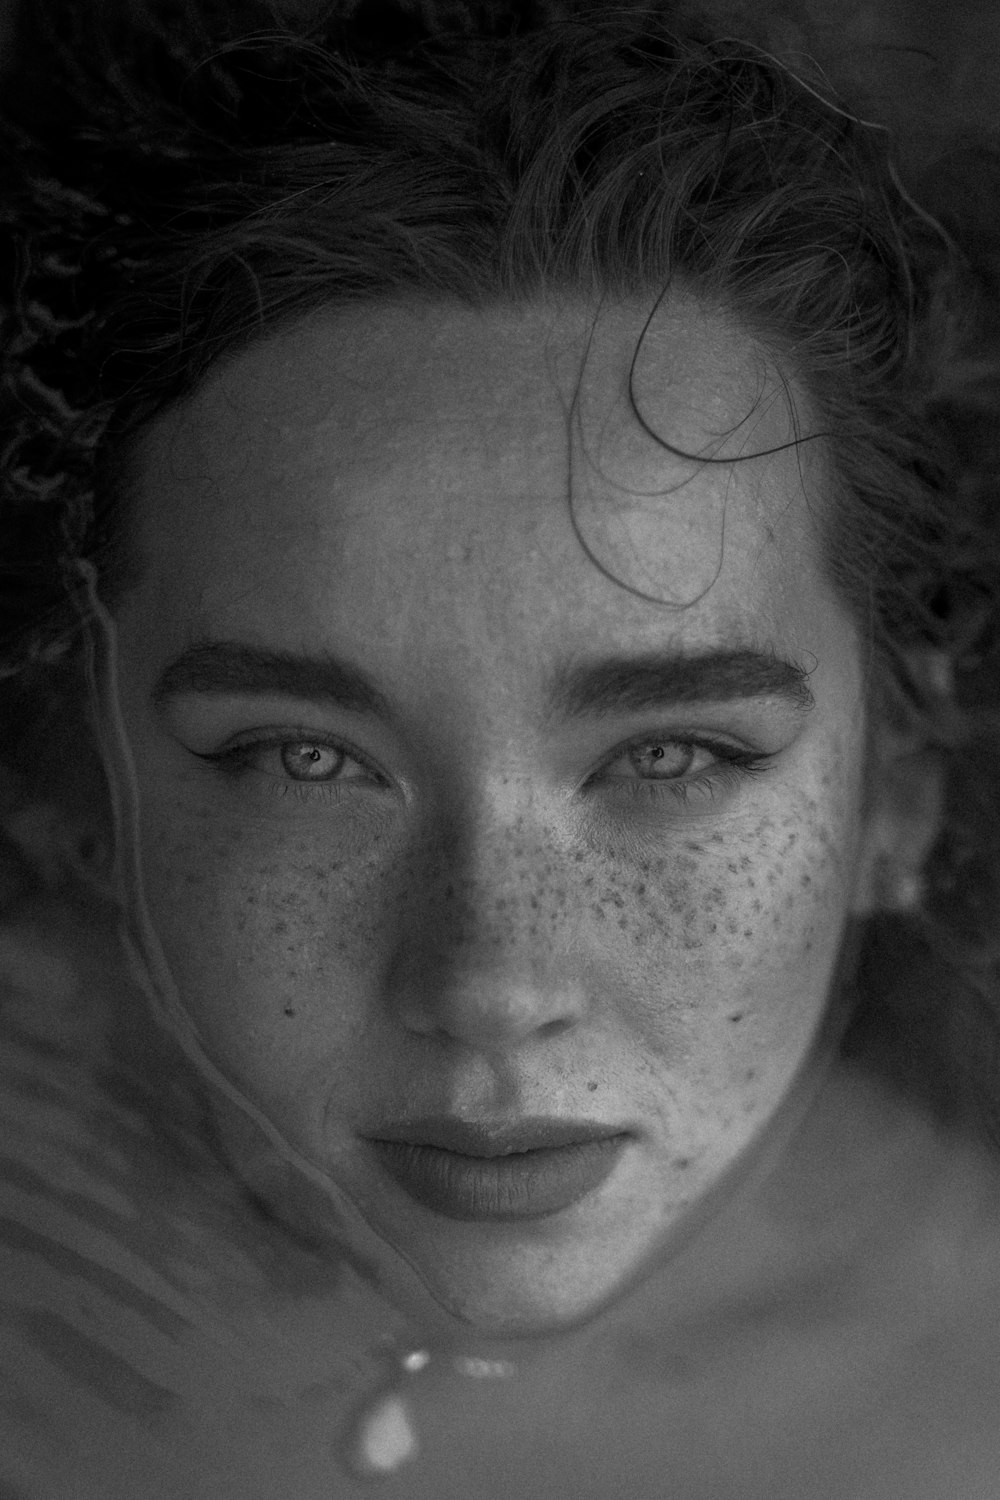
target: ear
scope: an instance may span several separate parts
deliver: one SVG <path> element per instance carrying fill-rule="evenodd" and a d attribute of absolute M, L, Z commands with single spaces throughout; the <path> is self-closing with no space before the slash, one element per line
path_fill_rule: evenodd
<path fill-rule="evenodd" d="M 916 723 L 912 710 L 904 716 L 889 710 L 883 700 L 869 735 L 869 763 L 863 841 L 852 908 L 856 915 L 869 916 L 879 911 L 912 909 L 921 904 L 924 867 L 943 826 L 946 766 L 942 751 L 928 743 L 927 729 Z M 916 657 L 910 664 L 917 682 L 941 671 L 938 653 L 928 653 L 928 661 Z"/>

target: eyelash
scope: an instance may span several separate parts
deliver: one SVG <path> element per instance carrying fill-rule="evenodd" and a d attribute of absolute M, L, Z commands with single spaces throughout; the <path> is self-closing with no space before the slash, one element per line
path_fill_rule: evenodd
<path fill-rule="evenodd" d="M 771 755 L 740 750 L 726 743 L 700 737 L 652 734 L 631 740 L 617 750 L 585 785 L 599 784 L 605 772 L 635 749 L 664 744 L 705 751 L 717 758 L 712 766 L 695 775 L 682 779 L 653 779 L 605 777 L 604 784 L 614 795 L 655 803 L 667 797 L 687 807 L 695 796 L 713 803 L 719 795 L 745 784 L 750 778 L 768 773 L 775 759 Z M 257 751 L 297 744 L 313 744 L 334 750 L 364 768 L 372 778 L 386 786 L 386 779 L 360 753 L 336 741 L 304 733 L 246 741 L 219 752 L 199 755 L 236 783 L 251 775 L 250 756 Z M 371 784 L 361 778 L 323 781 L 300 781 L 275 779 L 265 774 L 263 779 L 267 794 L 278 797 L 294 796 L 301 801 L 341 802 L 355 781 L 364 786 Z"/>
<path fill-rule="evenodd" d="M 667 744 L 707 751 L 715 757 L 715 763 L 701 772 L 685 778 L 657 780 L 610 778 L 604 784 L 613 787 L 613 795 L 622 795 L 634 800 L 656 802 L 667 796 L 687 807 L 695 796 L 713 803 L 719 795 L 744 785 L 751 778 L 765 774 L 772 768 L 774 756 L 740 750 L 728 744 L 702 738 L 652 735 L 629 742 L 606 763 L 602 771 L 627 756 L 630 750 L 660 744 Z"/>
<path fill-rule="evenodd" d="M 265 749 L 280 749 L 284 745 L 308 744 L 333 750 L 364 768 L 371 777 L 384 785 L 386 780 L 365 757 L 345 744 L 303 732 L 244 741 L 219 752 L 201 754 L 199 758 L 215 766 L 232 782 L 241 782 L 252 774 L 254 769 L 248 762 L 253 752 Z M 262 780 L 267 794 L 281 798 L 291 795 L 302 801 L 341 802 L 349 793 L 348 787 L 355 779 L 321 781 L 297 781 L 290 777 L 285 781 L 263 773 Z"/>

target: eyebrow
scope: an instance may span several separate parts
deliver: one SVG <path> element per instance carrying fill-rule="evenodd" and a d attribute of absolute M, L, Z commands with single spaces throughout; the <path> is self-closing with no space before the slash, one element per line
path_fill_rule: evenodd
<path fill-rule="evenodd" d="M 235 641 L 218 640 L 194 643 L 164 668 L 151 691 L 151 702 L 160 711 L 174 698 L 184 695 L 281 695 L 324 702 L 346 711 L 387 720 L 392 716 L 389 701 L 365 674 L 327 654 L 309 655 L 258 647 Z"/>
<path fill-rule="evenodd" d="M 648 653 L 630 658 L 613 657 L 562 665 L 547 683 L 547 720 L 560 721 L 661 709 L 665 706 L 780 698 L 802 715 L 815 705 L 806 670 L 768 650 L 741 648 L 682 653 Z M 152 689 L 151 701 L 158 711 L 177 697 L 187 695 L 279 695 L 314 701 L 359 715 L 390 721 L 394 715 L 388 698 L 364 672 L 327 654 L 305 655 L 218 639 L 193 644 L 165 667 Z"/>
<path fill-rule="evenodd" d="M 741 648 L 665 655 L 658 653 L 627 660 L 612 658 L 559 668 L 550 684 L 550 714 L 563 719 L 654 709 L 666 703 L 684 705 L 776 698 L 783 699 L 801 715 L 810 712 L 815 702 L 806 670 L 768 650 Z"/>

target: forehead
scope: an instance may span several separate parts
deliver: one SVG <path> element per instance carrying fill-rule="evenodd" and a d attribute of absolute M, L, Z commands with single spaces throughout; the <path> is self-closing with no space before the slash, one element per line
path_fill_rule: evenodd
<path fill-rule="evenodd" d="M 588 630 L 598 615 L 609 637 L 661 639 L 664 631 L 699 639 L 795 634 L 826 584 L 814 516 L 823 498 L 824 470 L 818 442 L 796 450 L 788 392 L 756 343 L 718 312 L 675 298 L 649 317 L 649 305 L 542 304 L 484 309 L 387 305 L 323 311 L 244 351 L 214 373 L 195 396 L 154 423 L 139 447 L 136 524 L 147 571 L 144 593 L 181 636 L 240 629 L 300 648 L 303 634 L 332 630 L 351 637 L 377 597 L 393 599 L 398 621 L 432 612 L 441 630 L 461 633 L 470 605 L 509 636 L 519 618 L 526 637 L 542 627 Z M 797 413 L 808 431 L 808 414 L 800 395 Z"/>

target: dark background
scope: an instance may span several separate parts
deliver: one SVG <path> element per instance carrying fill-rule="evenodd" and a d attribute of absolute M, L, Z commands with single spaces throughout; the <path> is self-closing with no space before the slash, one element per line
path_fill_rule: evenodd
<path fill-rule="evenodd" d="M 731 25 L 733 32 L 768 46 L 793 63 L 796 53 L 808 52 L 820 62 L 834 84 L 857 106 L 895 130 L 901 159 L 908 164 L 934 154 L 944 140 L 953 140 L 956 130 L 985 129 L 1000 139 L 1000 0 L 702 0 L 701 9 Z M 0 53 L 11 65 L 14 11 L 19 0 L 0 0 Z M 63 0 L 68 8 L 86 7 L 88 0 Z M 311 0 L 287 0 L 291 8 L 304 9 Z M 424 0 L 424 9 L 432 9 L 436 0 Z"/>

